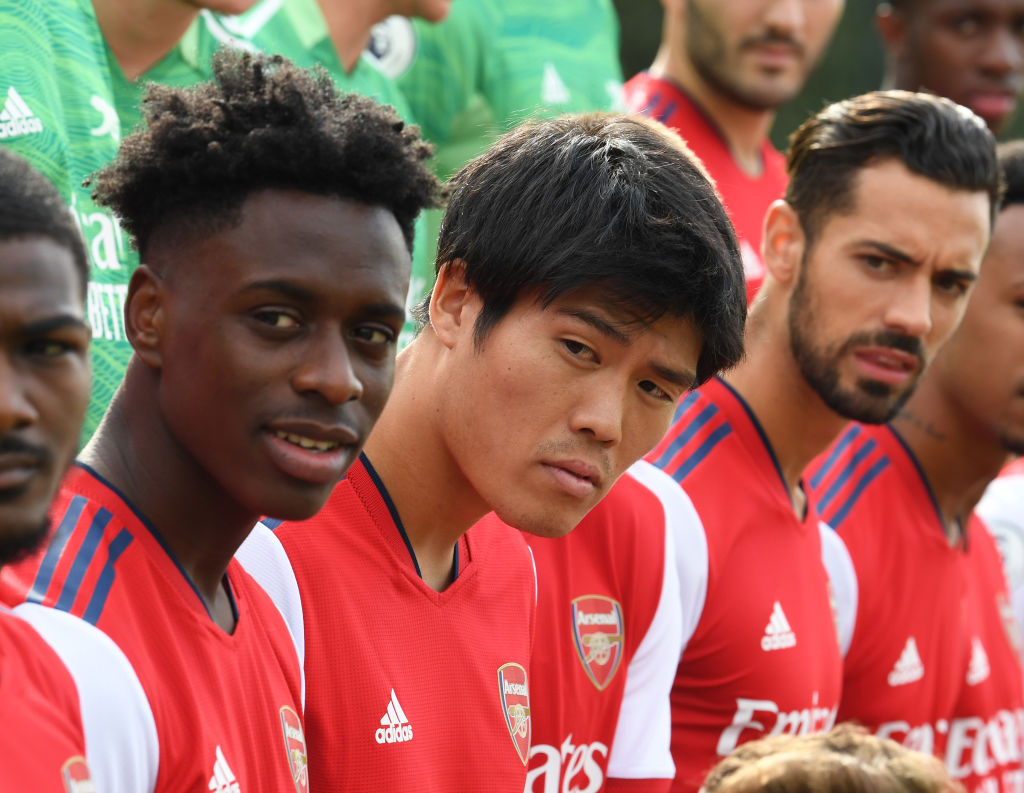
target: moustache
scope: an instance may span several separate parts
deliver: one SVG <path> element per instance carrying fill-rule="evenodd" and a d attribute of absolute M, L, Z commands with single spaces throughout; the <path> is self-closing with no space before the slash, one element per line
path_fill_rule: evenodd
<path fill-rule="evenodd" d="M 749 37 L 745 39 L 741 42 L 741 48 L 745 49 L 768 45 L 782 45 L 788 47 L 794 51 L 799 57 L 803 58 L 805 54 L 804 46 L 798 41 L 792 37 L 784 33 L 774 30 L 770 30 L 761 35 Z"/>
<path fill-rule="evenodd" d="M 879 331 L 874 333 L 865 332 L 856 334 L 848 339 L 843 346 L 844 352 L 855 347 L 866 346 L 891 348 L 914 356 L 923 370 L 926 364 L 924 347 L 920 339 L 916 337 L 904 335 L 894 331 Z"/>
<path fill-rule="evenodd" d="M 29 443 L 14 434 L 0 435 L 0 456 L 7 455 L 18 455 L 32 458 L 41 466 L 51 463 L 53 459 L 53 454 L 48 448 Z"/>

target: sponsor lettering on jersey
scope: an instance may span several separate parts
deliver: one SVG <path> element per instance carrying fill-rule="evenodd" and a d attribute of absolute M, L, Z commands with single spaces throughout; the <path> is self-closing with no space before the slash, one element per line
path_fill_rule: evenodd
<path fill-rule="evenodd" d="M 978 717 L 957 718 L 950 721 L 942 719 L 933 724 L 911 725 L 904 721 L 892 721 L 881 724 L 876 731 L 879 736 L 892 739 L 912 749 L 935 755 L 936 745 L 943 743 L 938 738 L 945 736 L 945 762 L 950 775 L 959 780 L 969 776 L 986 777 L 1007 764 L 1018 765 L 1022 758 L 1022 743 L 1024 739 L 1024 710 L 1001 710 L 987 721 Z M 1011 769 L 1001 775 L 1007 778 L 1002 790 L 1016 790 L 1023 773 L 1018 769 Z M 1010 776 L 1016 779 L 1016 783 L 1008 784 Z"/>
<path fill-rule="evenodd" d="M 69 758 L 64 764 L 61 773 L 66 793 L 96 793 L 96 788 L 91 776 L 90 770 L 85 759 L 80 756 Z"/>
<path fill-rule="evenodd" d="M 621 605 L 613 599 L 598 595 L 589 595 L 576 598 L 572 601 L 571 612 L 574 645 L 586 675 L 598 690 L 603 690 L 613 678 L 619 668 L 624 650 L 624 623 Z"/>
<path fill-rule="evenodd" d="M 526 670 L 518 663 L 506 663 L 497 669 L 500 702 L 509 733 L 519 757 L 525 766 L 528 760 L 532 734 L 532 723 L 530 717 L 529 691 Z"/>
<path fill-rule="evenodd" d="M 287 706 L 280 708 L 281 723 L 287 757 L 292 778 L 295 785 L 296 793 L 308 793 L 309 789 L 308 780 L 308 760 L 305 737 L 301 721 L 295 711 Z"/>
<path fill-rule="evenodd" d="M 413 740 L 413 731 L 408 719 L 398 700 L 395 690 L 392 688 L 390 700 L 385 713 L 380 720 L 381 727 L 375 731 L 375 739 L 378 744 L 390 744 L 407 742 Z"/>
<path fill-rule="evenodd" d="M 603 788 L 609 747 L 600 742 L 588 744 L 573 745 L 573 734 L 569 734 L 560 747 L 542 744 L 531 747 L 530 758 L 533 767 L 528 771 L 525 793 L 560 793 L 567 790 L 576 793 L 596 793 Z"/>
<path fill-rule="evenodd" d="M 716 751 L 721 756 L 728 755 L 742 742 L 767 735 L 787 734 L 800 735 L 828 730 L 834 725 L 838 707 L 829 708 L 818 706 L 819 694 L 814 692 L 810 707 L 782 713 L 775 701 L 741 698 L 736 698 L 736 711 L 730 725 L 724 729 L 719 739 Z"/>
<path fill-rule="evenodd" d="M 43 129 L 42 123 L 35 115 L 18 93 L 13 86 L 10 86 L 3 104 L 0 108 L 0 139 L 12 138 L 26 135 L 42 133 Z"/>

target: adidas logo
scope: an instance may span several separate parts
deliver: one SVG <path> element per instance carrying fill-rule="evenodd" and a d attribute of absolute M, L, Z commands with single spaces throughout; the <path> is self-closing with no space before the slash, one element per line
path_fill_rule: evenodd
<path fill-rule="evenodd" d="M 375 731 L 375 739 L 378 744 L 392 743 L 410 741 L 413 737 L 413 731 L 406 716 L 397 699 L 394 689 L 392 689 L 390 702 L 387 707 L 387 711 L 380 721 L 382 726 Z"/>
<path fill-rule="evenodd" d="M 779 601 L 775 601 L 769 622 L 766 627 L 765 633 L 761 641 L 763 651 L 769 651 L 793 647 L 797 643 L 796 638 L 784 613 Z"/>
<path fill-rule="evenodd" d="M 966 679 L 967 684 L 971 686 L 977 685 L 987 679 L 990 673 L 990 668 L 986 652 L 980 640 L 976 636 L 972 640 L 972 650 L 968 669 Z"/>
<path fill-rule="evenodd" d="M 43 132 L 43 125 L 12 86 L 8 91 L 6 100 L 0 113 L 0 139 Z"/>
<path fill-rule="evenodd" d="M 915 637 L 909 637 L 899 658 L 887 678 L 889 685 L 893 687 L 909 684 L 921 679 L 924 675 L 924 667 L 918 652 Z"/>
<path fill-rule="evenodd" d="M 213 774 L 209 782 L 208 790 L 218 793 L 240 793 L 240 786 L 235 777 L 228 764 L 219 744 L 216 748 L 216 758 L 213 769 Z"/>

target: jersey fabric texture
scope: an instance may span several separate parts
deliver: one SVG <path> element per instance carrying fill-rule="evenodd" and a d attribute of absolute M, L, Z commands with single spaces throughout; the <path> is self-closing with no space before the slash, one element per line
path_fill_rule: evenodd
<path fill-rule="evenodd" d="M 214 623 L 199 595 L 154 528 L 118 492 L 89 469 L 77 464 L 64 480 L 52 511 L 54 534 L 41 554 L 1 572 L 6 601 L 19 596 L 81 617 L 109 635 L 128 658 L 143 689 L 154 728 L 158 768 L 150 785 L 136 790 L 175 791 L 306 790 L 307 767 L 301 715 L 301 671 L 288 628 L 268 596 L 236 562 L 230 563 L 225 583 L 238 619 L 230 636 Z"/>
<path fill-rule="evenodd" d="M 89 0 L 0 0 L 0 144 L 22 155 L 53 182 L 67 202 L 82 231 L 89 257 L 90 273 L 87 295 L 87 316 L 93 331 L 91 354 L 93 379 L 92 393 L 83 429 L 83 439 L 91 435 L 121 380 L 131 352 L 122 321 L 127 286 L 138 259 L 112 213 L 94 203 L 82 180 L 108 163 L 115 155 L 121 134 L 101 34 Z"/>
<path fill-rule="evenodd" d="M 961 543 L 950 546 L 935 496 L 911 450 L 892 427 L 851 424 L 808 469 L 808 481 L 824 520 L 832 527 L 849 557 L 846 571 L 831 565 L 845 648 L 843 692 L 838 719 L 858 721 L 879 734 L 944 759 L 951 774 L 971 791 L 1019 789 L 998 784 L 1002 777 L 1019 779 L 1021 752 L 1021 675 L 1007 636 L 1002 616 L 1010 611 L 994 545 L 982 523 L 972 516 Z"/>
<path fill-rule="evenodd" d="M 688 519 L 693 510 L 687 498 L 671 479 L 643 460 L 634 465 L 566 538 L 548 538 L 526 535 L 536 562 L 538 586 L 537 643 L 530 667 L 533 703 L 533 737 L 526 792 L 543 793 L 555 790 L 602 790 L 667 791 L 675 774 L 670 749 L 671 726 L 669 696 L 681 650 L 682 622 L 674 535 L 679 521 Z M 481 524 L 504 525 L 492 513 Z"/>
<path fill-rule="evenodd" d="M 670 431 L 647 459 L 670 475 L 686 491 L 697 513 L 677 540 L 681 549 L 679 574 L 684 616 L 684 649 L 672 693 L 672 748 L 677 771 L 673 791 L 697 791 L 709 769 L 741 743 L 768 734 L 801 734 L 828 729 L 834 724 L 840 693 L 841 662 L 828 576 L 822 561 L 822 528 L 811 500 L 803 518 L 796 516 L 776 458 L 757 420 L 741 397 L 725 382 L 716 378 L 682 400 Z"/>
<path fill-rule="evenodd" d="M 303 652 L 312 790 L 440 792 L 482 790 L 522 793 L 530 747 L 532 698 L 527 677 L 534 626 L 536 587 L 531 554 L 519 532 L 503 527 L 474 527 L 457 543 L 455 580 L 441 593 L 431 589 L 420 577 L 405 531 L 387 492 L 366 456 L 359 457 L 318 515 L 309 521 L 258 526 L 239 551 L 238 558 L 276 600 Z"/>
<path fill-rule="evenodd" d="M 622 74 L 619 58 L 619 20 L 611 0 L 562 0 L 540 4 L 534 0 L 457 0 L 444 21 L 437 24 L 394 16 L 375 28 L 371 48 L 385 73 L 396 79 L 425 138 L 437 146 L 434 168 L 445 179 L 489 146 L 502 133 L 528 119 L 585 111 L 622 109 Z M 414 259 L 412 281 L 414 292 L 427 292 L 434 283 L 433 257 L 442 214 L 439 210 L 426 213 L 431 259 Z"/>
<path fill-rule="evenodd" d="M 1004 468 L 999 477 L 990 483 L 976 509 L 996 539 L 1003 560 L 1006 577 L 1014 612 L 1020 631 L 1024 636 L 1024 458 L 1020 458 Z"/>
<path fill-rule="evenodd" d="M 76 686 L 71 675 L 58 656 L 31 625 L 5 608 L 0 608 L 0 717 L 6 726 L 0 733 L 0 789 L 11 791 L 38 791 L 42 793 L 74 793 L 93 781 L 85 757 L 85 740 Z"/>
<path fill-rule="evenodd" d="M 772 201 L 782 198 L 787 184 L 784 158 L 766 138 L 761 147 L 762 172 L 756 177 L 748 175 L 737 164 L 721 131 L 677 83 L 641 72 L 625 84 L 625 101 L 628 109 L 658 120 L 679 133 L 703 163 L 714 180 L 735 228 L 746 275 L 748 303 L 755 297 L 764 279 L 765 269 L 761 256 L 761 248 L 764 216 Z"/>

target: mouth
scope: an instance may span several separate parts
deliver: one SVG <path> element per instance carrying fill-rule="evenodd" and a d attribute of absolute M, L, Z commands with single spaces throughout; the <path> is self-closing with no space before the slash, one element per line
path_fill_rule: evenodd
<path fill-rule="evenodd" d="M 264 435 L 271 460 L 281 472 L 294 479 L 317 485 L 332 484 L 341 479 L 361 445 L 359 435 L 347 428 L 297 423 L 291 426 L 266 427 Z"/>
<path fill-rule="evenodd" d="M 320 440 L 293 433 L 281 431 L 274 431 L 274 435 L 282 440 L 295 445 L 303 449 L 319 452 L 327 452 L 338 448 L 341 444 L 336 441 L 324 440 Z"/>
<path fill-rule="evenodd" d="M 542 462 L 543 467 L 553 479 L 558 487 L 568 494 L 578 498 L 588 498 L 601 489 L 601 475 L 599 469 L 588 463 L 578 460 L 568 461 L 550 461 Z"/>
<path fill-rule="evenodd" d="M 987 119 L 1000 119 L 1004 118 L 1012 113 L 1017 103 L 1017 91 L 1002 91 L 994 90 L 992 91 L 978 91 L 971 94 L 967 102 L 968 106 L 981 117 Z"/>
<path fill-rule="evenodd" d="M 855 359 L 861 374 L 873 380 L 896 386 L 905 384 L 911 380 L 920 369 L 920 363 L 917 357 L 904 351 L 883 347 L 871 347 L 858 350 L 855 354 Z"/>

